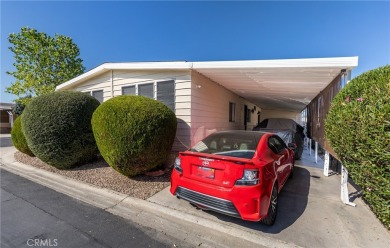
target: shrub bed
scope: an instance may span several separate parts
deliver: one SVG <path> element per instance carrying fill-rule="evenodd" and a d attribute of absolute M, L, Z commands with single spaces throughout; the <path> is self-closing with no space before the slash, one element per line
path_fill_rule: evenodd
<path fill-rule="evenodd" d="M 364 198 L 370 205 L 373 211 L 386 227 L 390 229 L 390 117 L 390 66 L 385 66 L 367 72 L 355 78 L 344 88 L 339 92 L 333 100 L 330 110 L 326 118 L 326 136 L 337 155 L 348 171 L 353 180 L 362 188 Z"/>
<path fill-rule="evenodd" d="M 34 156 L 34 155 L 29 148 L 25 137 L 22 131 L 21 122 L 21 116 L 20 116 L 15 119 L 11 132 L 11 136 L 12 142 L 16 149 L 23 153 L 28 155 L 30 156 Z"/>
<path fill-rule="evenodd" d="M 99 106 L 99 102 L 94 98 L 87 94 L 80 92 L 56 92 L 36 97 L 30 103 L 25 109 L 22 118 L 22 128 L 31 151 L 40 159 L 48 164 L 60 169 L 67 169 L 80 164 L 90 161 L 95 158 L 98 152 L 92 131 L 91 122 L 92 115 L 95 109 Z"/>
<path fill-rule="evenodd" d="M 92 126 L 94 135 L 101 155 L 110 166 L 119 172 L 127 176 L 134 176 L 145 172 L 155 168 L 163 164 L 166 160 L 171 150 L 176 132 L 177 123 L 175 114 L 166 106 L 161 102 L 141 96 L 131 96 L 127 95 L 113 98 L 105 102 L 98 107 L 92 117 Z"/>

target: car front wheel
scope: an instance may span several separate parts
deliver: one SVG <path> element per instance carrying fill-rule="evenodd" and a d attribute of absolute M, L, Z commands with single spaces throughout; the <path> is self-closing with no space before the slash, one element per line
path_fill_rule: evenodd
<path fill-rule="evenodd" d="M 277 214 L 278 200 L 278 194 L 276 182 L 272 190 L 271 199 L 267 215 L 265 218 L 260 221 L 261 223 L 269 226 L 273 225 L 276 219 Z"/>

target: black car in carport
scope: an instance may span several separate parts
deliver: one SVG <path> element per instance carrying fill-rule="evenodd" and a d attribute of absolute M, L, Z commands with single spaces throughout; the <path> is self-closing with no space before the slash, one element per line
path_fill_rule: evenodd
<path fill-rule="evenodd" d="M 298 160 L 301 158 L 303 150 L 304 142 L 304 128 L 293 120 L 292 119 L 278 118 L 268 118 L 259 123 L 256 127 L 253 128 L 253 131 L 262 131 L 271 132 L 276 134 L 283 139 L 286 144 L 293 143 L 297 146 L 294 150 L 295 154 L 295 159 Z"/>

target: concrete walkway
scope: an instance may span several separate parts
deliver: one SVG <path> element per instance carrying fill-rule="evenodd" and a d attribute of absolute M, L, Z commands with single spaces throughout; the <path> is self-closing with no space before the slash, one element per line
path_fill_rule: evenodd
<path fill-rule="evenodd" d="M 288 182 L 280 194 L 278 216 L 274 226 L 269 227 L 256 223 L 248 222 L 211 212 L 198 210 L 185 201 L 177 199 L 169 193 L 169 187 L 145 201 L 127 196 L 123 194 L 100 188 L 16 162 L 13 157 L 14 147 L 3 146 L 0 148 L 2 168 L 83 201 L 144 225 L 149 226 L 151 222 L 164 224 L 164 231 L 174 227 L 179 232 L 177 223 L 188 226 L 190 231 L 195 232 L 199 229 L 210 229 L 210 235 L 226 235 L 227 239 L 235 239 L 243 244 L 241 247 L 246 247 L 251 243 L 260 247 L 390 247 L 390 234 L 375 217 L 366 204 L 359 198 L 351 199 L 358 207 L 345 206 L 340 199 L 340 176 L 336 174 L 329 177 L 323 176 L 321 169 L 314 167 L 320 167 L 320 158 L 318 164 L 314 164 L 314 155 L 309 158 L 306 149 L 302 161 L 297 161 L 293 179 Z M 352 195 L 356 195 L 356 190 L 351 186 L 349 191 Z"/>

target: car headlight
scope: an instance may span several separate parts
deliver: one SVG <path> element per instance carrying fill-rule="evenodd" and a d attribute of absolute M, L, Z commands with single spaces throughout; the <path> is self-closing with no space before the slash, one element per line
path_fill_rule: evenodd
<path fill-rule="evenodd" d="M 180 173 L 182 173 L 181 160 L 179 157 L 176 157 L 174 164 L 174 169 L 175 169 Z"/>
<path fill-rule="evenodd" d="M 235 185 L 254 185 L 258 184 L 259 180 L 259 171 L 257 170 L 244 170 L 243 177 L 240 179 L 236 181 Z"/>

